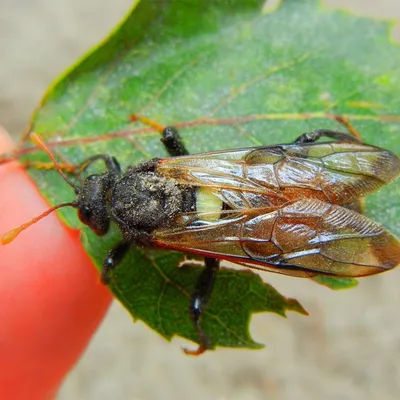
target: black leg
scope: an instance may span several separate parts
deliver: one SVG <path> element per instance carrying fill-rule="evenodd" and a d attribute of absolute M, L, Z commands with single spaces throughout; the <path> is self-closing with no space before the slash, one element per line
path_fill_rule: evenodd
<path fill-rule="evenodd" d="M 176 128 L 172 127 L 165 127 L 157 122 L 149 118 L 140 115 L 132 114 L 130 117 L 130 121 L 139 121 L 155 129 L 163 135 L 161 139 L 166 149 L 171 156 L 179 156 L 188 155 L 189 153 L 185 147 L 181 138 Z"/>
<path fill-rule="evenodd" d="M 181 138 L 178 132 L 175 128 L 171 127 L 166 127 L 162 132 L 162 136 L 161 140 L 163 143 L 166 149 L 171 156 L 179 156 L 188 155 L 189 153 L 185 147 Z"/>
<path fill-rule="evenodd" d="M 209 342 L 207 337 L 200 326 L 200 318 L 209 299 L 212 292 L 215 280 L 216 274 L 220 264 L 219 260 L 212 258 L 205 258 L 205 268 L 199 276 L 195 289 L 191 296 L 190 311 L 191 318 L 199 337 L 199 347 L 195 350 L 184 349 L 185 353 L 191 355 L 199 355 L 206 351 L 209 347 Z"/>
<path fill-rule="evenodd" d="M 114 172 L 119 175 L 121 172 L 121 168 L 116 158 L 105 154 L 99 154 L 86 159 L 80 166 L 80 170 L 83 171 L 87 169 L 92 163 L 98 160 L 103 160 L 105 164 L 107 169 Z"/>
<path fill-rule="evenodd" d="M 349 133 L 342 132 L 324 129 L 318 129 L 311 132 L 302 134 L 293 142 L 297 144 L 311 143 L 316 141 L 322 137 L 326 137 L 341 141 L 356 142 L 360 142 L 360 140 L 351 134 Z"/>
<path fill-rule="evenodd" d="M 114 248 L 110 251 L 104 261 L 103 268 L 101 274 L 101 282 L 106 285 L 110 282 L 110 274 L 109 276 L 110 271 L 115 269 L 119 263 L 120 263 L 130 247 L 130 244 L 126 242 L 121 242 Z"/>

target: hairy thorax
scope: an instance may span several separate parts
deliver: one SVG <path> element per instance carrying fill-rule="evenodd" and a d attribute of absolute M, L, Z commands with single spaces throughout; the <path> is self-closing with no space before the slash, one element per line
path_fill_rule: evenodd
<path fill-rule="evenodd" d="M 173 220 L 179 213 L 191 211 L 193 208 L 193 190 L 179 184 L 173 179 L 165 177 L 152 171 L 142 171 L 132 168 L 132 170 L 128 169 L 124 175 L 116 184 L 113 191 L 111 207 L 113 218 L 117 223 L 125 237 L 133 239 L 140 232 L 150 234 L 155 229 L 169 226 Z"/>

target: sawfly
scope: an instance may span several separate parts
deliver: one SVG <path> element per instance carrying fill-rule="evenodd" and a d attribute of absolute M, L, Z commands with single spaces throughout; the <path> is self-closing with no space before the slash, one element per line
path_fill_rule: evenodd
<path fill-rule="evenodd" d="M 93 163 L 100 160 L 105 164 L 106 172 L 87 176 L 81 185 L 77 185 L 67 177 L 50 151 L 37 135 L 32 135 L 34 142 L 47 152 L 61 176 L 75 190 L 76 200 L 57 205 L 40 216 L 3 236 L 2 243 L 8 243 L 20 232 L 52 211 L 67 206 L 77 208 L 79 220 L 98 235 L 103 236 L 109 231 L 110 223 L 115 223 L 121 232 L 122 241 L 107 254 L 100 277 L 104 284 L 109 283 L 114 270 L 132 245 L 170 249 L 204 257 L 204 269 L 199 277 L 190 301 L 190 314 L 199 339 L 199 347 L 195 350 L 184 349 L 187 354 L 199 355 L 212 346 L 200 325 L 200 317 L 210 297 L 221 260 L 226 260 L 248 268 L 307 278 L 322 275 L 337 277 L 360 277 L 380 273 L 393 268 L 400 263 L 400 242 L 379 225 L 355 210 L 360 199 L 394 180 L 400 174 L 400 159 L 390 151 L 364 143 L 350 133 L 321 129 L 300 135 L 293 143 L 213 152 L 189 155 L 180 136 L 173 127 L 162 128 L 162 141 L 171 158 L 156 158 L 122 171 L 117 159 L 106 154 L 95 155 L 84 161 L 79 168 L 84 172 Z M 324 137 L 332 140 L 319 142 Z"/>

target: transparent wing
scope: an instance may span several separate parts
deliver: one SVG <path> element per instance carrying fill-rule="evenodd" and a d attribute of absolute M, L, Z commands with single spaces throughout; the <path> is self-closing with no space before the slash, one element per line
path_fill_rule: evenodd
<path fill-rule="evenodd" d="M 319 274 L 346 277 L 358 277 L 379 273 L 397 266 L 400 262 L 400 244 L 397 239 L 377 224 L 366 217 L 346 208 L 313 199 L 304 199 L 279 208 L 252 209 L 225 211 L 215 216 L 215 221 L 209 214 L 189 213 L 180 216 L 176 223 L 176 228 L 157 230 L 154 234 L 156 245 L 182 251 L 231 261 L 252 268 L 277 272 L 293 276 L 308 277 Z"/>
<path fill-rule="evenodd" d="M 336 204 L 347 204 L 375 191 L 397 177 L 400 172 L 400 159 L 389 151 L 362 143 L 338 142 L 293 144 L 208 153 L 160 160 L 157 170 L 164 175 L 176 179 L 184 184 L 210 188 L 217 196 L 223 196 L 222 192 L 227 192 L 235 208 L 246 208 L 246 199 L 258 194 L 258 206 L 276 205 L 296 200 L 310 197 Z M 240 193 L 241 200 L 235 205 L 235 193 Z M 266 198 L 265 203 L 260 202 L 260 198 Z"/>

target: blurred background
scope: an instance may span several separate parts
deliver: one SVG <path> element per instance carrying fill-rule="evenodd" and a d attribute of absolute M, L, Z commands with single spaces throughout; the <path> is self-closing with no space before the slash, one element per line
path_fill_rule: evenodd
<path fill-rule="evenodd" d="M 291 313 L 286 320 L 276 315 L 261 314 L 254 317 L 251 329 L 256 340 L 266 344 L 266 349 L 259 351 L 234 350 L 224 349 L 208 353 L 197 359 L 184 356 L 179 347 L 184 341 L 176 338 L 170 345 L 140 322 L 133 324 L 129 316 L 118 304 L 114 304 L 102 326 L 81 360 L 66 380 L 59 396 L 60 400 L 81 399 L 165 399 L 246 399 L 300 400 L 305 399 L 398 400 L 400 396 L 400 323 L 399 307 L 400 299 L 400 270 L 361 281 L 359 287 L 353 290 L 336 293 L 310 282 L 271 274 L 266 277 L 282 294 L 299 299 L 310 313 L 309 318 Z M 0 123 L 16 137 L 26 127 L 30 114 L 48 85 L 67 67 L 94 45 L 104 38 L 130 7 L 132 0 L 117 0 L 99 3 L 95 0 L 0 0 Z M 400 20 L 400 0 L 324 0 L 324 6 L 332 8 L 345 8 L 360 15 Z M 398 26 L 393 34 L 400 39 Z"/>

